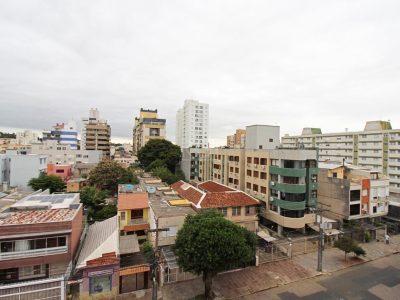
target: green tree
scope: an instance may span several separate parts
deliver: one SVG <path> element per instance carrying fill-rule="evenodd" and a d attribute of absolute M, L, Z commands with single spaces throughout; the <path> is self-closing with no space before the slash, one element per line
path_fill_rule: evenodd
<path fill-rule="evenodd" d="M 116 215 L 117 213 L 117 206 L 113 204 L 108 204 L 104 206 L 101 209 L 96 211 L 93 215 L 95 220 L 104 220 L 112 217 Z"/>
<path fill-rule="evenodd" d="M 198 275 L 202 275 L 205 287 L 205 295 L 206 299 L 212 299 L 212 283 L 213 279 L 219 272 L 237 267 L 241 267 L 253 261 L 255 257 L 256 245 L 256 239 L 255 234 L 227 220 L 221 214 L 214 210 L 203 211 L 196 215 L 191 215 L 187 216 L 182 228 L 178 232 L 174 249 L 179 266 L 185 271 L 194 273 Z"/>
<path fill-rule="evenodd" d="M 128 183 L 134 180 L 132 172 L 128 173 L 128 171 L 121 166 L 118 162 L 110 160 L 102 160 L 89 174 L 89 180 L 90 184 L 95 186 L 100 189 L 107 190 L 112 193 L 116 193 L 118 189 L 118 183 Z"/>
<path fill-rule="evenodd" d="M 65 189 L 65 184 L 63 180 L 59 177 L 51 175 L 46 175 L 45 173 L 41 173 L 38 178 L 33 178 L 29 181 L 28 185 L 35 191 L 40 189 L 44 190 L 49 189 L 51 194 L 52 193 L 57 192 L 61 192 Z"/>
<path fill-rule="evenodd" d="M 0 138 L 10 138 L 14 139 L 16 138 L 16 134 L 14 133 L 8 133 L 0 132 Z"/>
<path fill-rule="evenodd" d="M 168 184 L 172 184 L 180 180 L 180 178 L 171 172 L 167 167 L 163 166 L 162 167 L 158 167 L 154 169 L 151 171 L 154 176 L 158 176 L 160 179 Z"/>
<path fill-rule="evenodd" d="M 359 246 L 356 242 L 349 238 L 345 237 L 340 237 L 334 244 L 334 246 L 345 252 L 345 262 L 347 259 L 347 254 L 352 252 L 357 256 L 366 254 L 365 250 Z"/>
<path fill-rule="evenodd" d="M 164 160 L 156 159 L 156 160 L 150 163 L 145 169 L 146 172 L 149 172 L 157 168 L 163 167 L 167 167 L 165 162 Z"/>
<path fill-rule="evenodd" d="M 171 172 L 175 172 L 175 168 L 180 161 L 182 157 L 182 153 L 180 147 L 171 143 L 172 142 L 162 139 L 152 139 L 147 142 L 145 146 L 140 149 L 138 153 L 138 159 L 143 167 L 146 168 L 153 162 L 157 160 L 162 160 Z"/>

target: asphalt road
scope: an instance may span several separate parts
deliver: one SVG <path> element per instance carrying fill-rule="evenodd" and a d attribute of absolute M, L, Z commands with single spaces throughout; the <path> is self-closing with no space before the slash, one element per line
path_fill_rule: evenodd
<path fill-rule="evenodd" d="M 241 299 L 298 300 L 300 299 L 305 300 L 354 300 L 369 299 L 374 300 L 378 299 L 393 300 L 400 300 L 400 254 L 396 254 L 387 257 L 329 274 L 320 276 L 310 279 L 304 280 L 250 295 Z"/>

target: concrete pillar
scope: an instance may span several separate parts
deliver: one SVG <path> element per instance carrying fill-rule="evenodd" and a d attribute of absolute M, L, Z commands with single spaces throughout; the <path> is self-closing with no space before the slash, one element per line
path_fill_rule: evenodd
<path fill-rule="evenodd" d="M 277 225 L 277 231 L 278 235 L 282 236 L 280 235 L 282 235 L 283 227 L 281 225 Z"/>

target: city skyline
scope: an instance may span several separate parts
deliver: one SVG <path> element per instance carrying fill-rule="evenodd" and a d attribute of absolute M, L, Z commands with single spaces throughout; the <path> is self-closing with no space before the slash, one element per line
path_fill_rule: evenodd
<path fill-rule="evenodd" d="M 396 13 L 400 4 L 395 1 L 336 1 L 330 4 L 312 0 L 306 4 L 289 2 L 270 3 L 266 2 L 250 3 L 238 1 L 220 2 L 204 2 L 200 5 L 178 1 L 169 4 L 157 2 L 156 9 L 149 3 L 122 2 L 117 6 L 110 6 L 108 2 L 77 3 L 31 2 L 4 1 L 0 5 L 1 42 L 0 99 L 2 106 L 0 113 L 1 127 L 31 128 L 40 130 L 59 120 L 80 119 L 90 107 L 97 107 L 112 126 L 112 136 L 130 138 L 134 115 L 140 108 L 157 109 L 167 120 L 167 139 L 174 141 L 175 131 L 175 113 L 182 105 L 185 99 L 196 99 L 210 105 L 210 145 L 224 145 L 226 136 L 236 129 L 255 124 L 280 125 L 282 134 L 298 135 L 303 127 L 320 127 L 325 132 L 339 132 L 347 128 L 353 131 L 361 130 L 367 120 L 391 120 L 394 128 L 400 127 L 396 122 L 400 115 L 398 108 L 400 69 L 400 59 L 396 54 L 400 47 L 397 36 L 400 26 Z"/>

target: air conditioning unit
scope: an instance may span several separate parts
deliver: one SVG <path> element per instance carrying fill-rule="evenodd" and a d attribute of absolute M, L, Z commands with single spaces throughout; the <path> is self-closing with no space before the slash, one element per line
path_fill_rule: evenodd
<path fill-rule="evenodd" d="M 250 189 L 246 189 L 246 192 L 249 193 L 250 191 Z"/>
<path fill-rule="evenodd" d="M 271 181 L 271 186 L 275 186 L 275 182 Z"/>
<path fill-rule="evenodd" d="M 272 203 L 274 201 L 274 197 L 271 196 L 269 199 Z"/>

